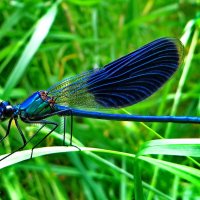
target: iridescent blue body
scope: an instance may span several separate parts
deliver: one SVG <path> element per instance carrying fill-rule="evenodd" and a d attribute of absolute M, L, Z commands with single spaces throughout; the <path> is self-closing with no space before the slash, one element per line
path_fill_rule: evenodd
<path fill-rule="evenodd" d="M 45 100 L 43 96 L 41 93 L 46 93 L 42 91 L 43 92 L 36 92 L 34 93 L 22 103 L 17 106 L 18 111 L 21 118 L 24 118 L 35 119 L 39 116 L 43 116 L 44 115 L 53 113 L 55 111 L 54 107 L 50 106 L 50 101 L 49 103 L 50 98 L 47 98 L 47 96 Z"/>
<path fill-rule="evenodd" d="M 200 123 L 200 117 L 180 116 L 140 116 L 134 115 L 112 114 L 101 112 L 97 112 L 103 109 L 120 108 L 132 105 L 145 99 L 150 96 L 160 88 L 174 73 L 182 61 L 184 49 L 183 45 L 178 39 L 168 38 L 160 38 L 121 58 L 108 64 L 103 68 L 92 70 L 70 78 L 65 79 L 49 88 L 48 90 L 36 92 L 19 105 L 11 106 L 9 103 L 4 101 L 0 103 L 0 119 L 3 120 L 10 118 L 7 134 L 0 142 L 9 134 L 10 125 L 12 120 L 14 120 L 22 137 L 25 146 L 27 143 L 19 126 L 17 120 L 19 116 L 22 121 L 29 123 L 41 123 L 43 128 L 47 124 L 52 124 L 56 126 L 51 130 L 48 135 L 57 128 L 57 124 L 53 122 L 42 120 L 53 115 L 86 117 L 103 119 L 131 121 L 154 122 L 196 123 Z"/>

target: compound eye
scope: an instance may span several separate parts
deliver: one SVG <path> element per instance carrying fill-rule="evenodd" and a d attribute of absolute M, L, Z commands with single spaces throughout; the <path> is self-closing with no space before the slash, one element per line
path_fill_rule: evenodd
<path fill-rule="evenodd" d="M 13 108 L 10 104 L 9 102 L 3 101 L 1 102 L 0 103 L 0 116 L 1 120 L 4 120 L 9 117 L 12 116 L 12 115 L 14 112 Z"/>
<path fill-rule="evenodd" d="M 13 113 L 13 107 L 11 105 L 7 105 L 5 111 L 5 112 L 7 116 L 11 116 Z"/>

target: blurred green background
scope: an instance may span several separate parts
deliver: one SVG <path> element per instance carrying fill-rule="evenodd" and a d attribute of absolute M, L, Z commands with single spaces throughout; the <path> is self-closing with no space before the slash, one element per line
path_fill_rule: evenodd
<path fill-rule="evenodd" d="M 181 39 L 185 46 L 185 60 L 173 78 L 158 92 L 146 100 L 127 109 L 130 113 L 140 115 L 183 115 L 200 116 L 200 110 L 200 80 L 199 66 L 200 62 L 199 31 L 200 2 L 196 0 L 165 1 L 159 0 L 87 0 L 83 1 L 79 0 L 47 1 L 38 0 L 32 1 L 21 0 L 12 1 L 0 0 L 0 7 L 0 99 L 9 101 L 13 104 L 20 103 L 35 91 L 46 89 L 58 81 L 96 67 L 100 67 L 160 37 L 173 37 Z M 82 199 L 92 200 L 117 199 L 126 200 L 138 198 L 136 194 L 141 194 L 135 181 L 139 181 L 138 177 L 133 178 L 135 167 L 132 159 L 121 155 L 99 153 L 93 154 L 87 154 L 82 152 L 54 154 L 36 158 L 6 167 L 0 171 L 0 199 L 28 199 L 32 200 L 39 199 Z M 85 146 L 112 150 L 136 154 L 143 143 L 160 138 L 198 138 L 200 133 L 200 125 L 184 124 L 174 124 L 121 122 L 79 118 L 75 117 L 73 131 L 77 144 L 81 143 Z M 141 178 L 143 182 L 143 195 L 148 199 L 188 199 L 200 199 L 200 183 L 199 158 L 194 151 L 195 160 L 186 157 L 170 156 L 160 157 L 156 155 L 150 157 L 156 161 L 163 160 L 168 163 L 168 168 L 158 170 L 158 163 L 141 161 L 139 166 Z M 11 129 L 11 135 L 0 147 L 1 154 L 12 151 L 23 144 L 17 130 L 13 122 Z M 61 125 L 41 146 L 53 146 L 62 145 L 62 120 L 57 116 L 53 120 L 61 124 Z M 20 122 L 23 131 L 29 138 L 39 127 Z M 6 135 L 7 121 L 0 124 L 0 136 Z M 44 129 L 41 133 L 41 138 L 48 130 Z M 121 111 L 109 111 L 113 113 L 125 113 Z M 169 167 L 169 163 L 178 165 Z M 181 152 L 181 148 L 176 151 Z M 30 149 L 29 145 L 26 149 Z"/>

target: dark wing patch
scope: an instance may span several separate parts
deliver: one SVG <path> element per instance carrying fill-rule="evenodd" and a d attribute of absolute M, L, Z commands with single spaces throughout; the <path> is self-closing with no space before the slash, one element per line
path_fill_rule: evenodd
<path fill-rule="evenodd" d="M 56 84 L 47 90 L 49 95 L 56 97 L 56 103 L 74 108 L 87 109 L 114 108 L 126 107 L 134 104 L 150 96 L 157 90 L 174 74 L 183 58 L 183 46 L 178 39 L 162 38 L 152 42 L 129 54 L 114 61 L 102 68 L 96 70 L 92 70 L 70 78 L 64 80 Z"/>
<path fill-rule="evenodd" d="M 87 83 L 88 87 L 88 92 L 94 95 L 96 101 L 101 105 L 108 108 L 117 107 L 122 107 L 129 106 L 143 100 L 151 95 L 163 85 L 174 73 L 177 70 L 178 66 L 182 60 L 183 54 L 183 46 L 179 40 L 175 39 L 166 38 L 162 38 L 152 42 L 129 54 L 107 65 L 102 69 L 90 75 Z"/>

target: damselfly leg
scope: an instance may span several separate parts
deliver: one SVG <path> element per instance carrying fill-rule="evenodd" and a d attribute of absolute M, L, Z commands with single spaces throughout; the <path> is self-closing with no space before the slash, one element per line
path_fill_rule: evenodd
<path fill-rule="evenodd" d="M 54 126 L 39 142 L 33 146 L 30 159 L 33 155 L 33 150 L 47 138 L 58 126 L 58 124 L 54 122 L 50 121 L 43 120 L 35 121 L 26 119 L 24 122 L 29 123 L 38 123 L 43 124 L 37 131 L 28 141 L 28 142 L 32 140 L 40 131 L 44 126 L 49 125 L 54 125 Z M 63 114 L 66 114 L 67 112 L 67 116 L 70 116 L 70 139 L 69 146 L 72 146 L 79 149 L 79 150 L 81 149 L 72 144 L 73 132 L 73 113 L 72 111 L 67 109 L 67 110 L 62 111 L 58 111 L 54 113 L 55 116 L 55 114 L 59 115 L 63 115 L 64 118 L 63 133 L 63 145 L 66 145 L 65 138 L 66 140 L 66 115 Z"/>
<path fill-rule="evenodd" d="M 70 146 L 72 146 L 78 148 L 80 151 L 80 147 L 79 149 L 75 144 L 74 146 L 72 141 L 73 137 L 73 111 L 70 109 L 68 108 L 64 110 L 61 110 L 54 112 L 53 115 L 58 115 L 64 117 L 63 133 L 63 145 L 64 145 L 68 146 L 69 145 L 66 145 L 66 123 L 67 125 L 66 120 L 67 122 L 66 117 L 69 116 L 70 118 L 70 130 L 69 135 L 70 133 L 69 146 Z M 52 114 L 48 114 L 44 116 L 46 117 L 44 118 L 48 117 L 51 117 L 52 115 Z"/>
<path fill-rule="evenodd" d="M 33 150 L 47 138 L 58 126 L 58 124 L 54 122 L 45 120 L 35 121 L 29 120 L 27 118 L 25 122 L 27 123 L 34 124 L 36 123 L 41 124 L 43 125 L 40 127 L 41 128 L 37 130 L 35 134 L 34 132 L 34 135 L 29 139 L 27 143 L 31 141 L 42 129 L 43 128 L 47 125 L 54 125 L 54 126 L 42 139 L 33 146 L 31 150 L 31 154 L 30 158 L 32 158 L 33 154 Z"/>
<path fill-rule="evenodd" d="M 67 111 L 69 112 L 70 120 L 70 133 L 69 146 L 75 146 L 72 144 L 73 132 L 73 114 L 71 110 Z M 64 135 L 63 133 L 64 136 L 63 141 L 63 145 L 65 145 L 65 141 L 66 131 L 66 116 L 62 116 L 64 117 Z"/>
<path fill-rule="evenodd" d="M 77 146 L 72 144 L 74 143 L 72 142 L 73 136 L 73 114 L 72 110 L 68 110 L 66 111 L 62 111 L 62 113 L 60 114 L 60 110 L 59 113 L 60 115 L 63 115 L 64 119 L 64 126 L 63 141 L 63 145 L 67 145 L 65 144 L 66 142 L 65 143 L 66 135 L 66 113 L 64 112 L 67 112 L 67 116 L 71 117 L 70 118 L 70 133 L 69 146 L 72 146 L 80 150 L 82 150 Z"/>
<path fill-rule="evenodd" d="M 9 135 L 10 131 L 10 127 L 13 119 L 14 119 L 15 123 L 16 126 L 19 132 L 23 142 L 23 145 L 9 154 L 0 159 L 0 161 L 1 161 L 15 153 L 21 150 L 36 136 L 42 129 L 43 128 L 48 124 L 54 125 L 53 129 L 44 137 L 39 141 L 41 142 L 39 142 L 33 147 L 31 153 L 31 157 L 29 158 L 32 158 L 34 148 L 38 145 L 49 135 L 58 127 L 58 124 L 50 121 L 41 120 L 39 121 L 33 121 L 27 120 L 29 119 L 24 120 L 24 122 L 32 124 L 36 124 L 37 123 L 42 124 L 42 125 L 32 137 L 28 140 L 26 140 L 26 139 L 23 132 L 22 131 L 18 123 L 18 122 L 17 118 L 12 118 L 9 121 L 7 130 L 6 134 L 0 141 L 1 142 Z"/>
<path fill-rule="evenodd" d="M 6 158 L 10 156 L 16 152 L 22 150 L 27 144 L 27 142 L 23 132 L 22 131 L 18 123 L 18 119 L 16 118 L 14 118 L 15 124 L 18 130 L 23 141 L 23 145 L 21 147 L 14 151 L 2 158 L 0 160 L 1 161 Z M 9 135 L 10 131 L 10 129 L 11 123 L 13 119 L 12 117 L 9 121 L 7 130 L 6 134 L 1 140 L 1 141 L 3 140 Z"/>
<path fill-rule="evenodd" d="M 4 137 L 0 139 L 0 143 L 4 141 L 3 140 L 7 138 L 10 132 L 10 128 L 13 118 L 9 118 L 11 119 L 9 120 L 7 128 L 6 133 Z"/>

